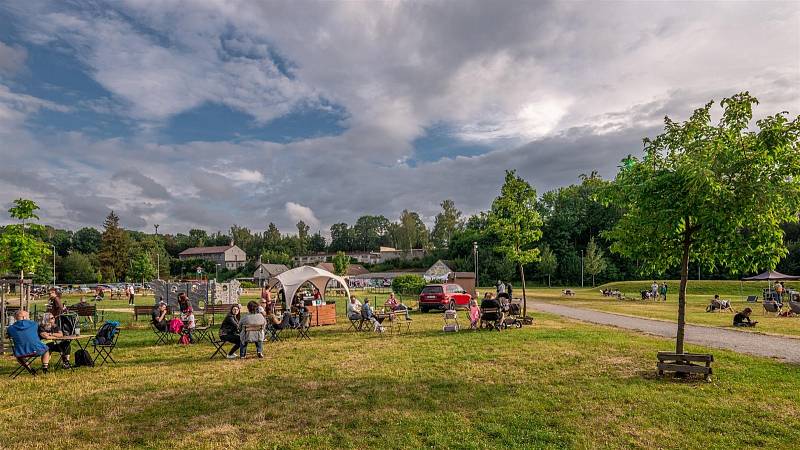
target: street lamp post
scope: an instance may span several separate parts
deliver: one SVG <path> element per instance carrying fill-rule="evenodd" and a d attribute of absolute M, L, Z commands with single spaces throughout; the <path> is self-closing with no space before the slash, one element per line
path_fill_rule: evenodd
<path fill-rule="evenodd" d="M 221 264 L 217 263 L 215 269 L 215 284 L 217 281 L 218 277 L 218 273 L 220 265 Z"/>
<path fill-rule="evenodd" d="M 473 242 L 474 263 L 475 269 L 474 268 L 475 275 L 474 273 L 475 279 L 475 293 L 477 297 L 477 290 L 479 285 L 478 268 L 478 245 L 476 241 Z"/>
<path fill-rule="evenodd" d="M 56 285 L 56 250 L 54 245 L 52 245 L 53 251 L 53 287 L 57 286 Z"/>

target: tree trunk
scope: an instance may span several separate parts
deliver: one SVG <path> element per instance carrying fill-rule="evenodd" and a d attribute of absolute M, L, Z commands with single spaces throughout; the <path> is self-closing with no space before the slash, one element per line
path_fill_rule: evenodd
<path fill-rule="evenodd" d="M 548 275 L 548 288 L 551 288 L 551 280 L 549 272 Z"/>
<path fill-rule="evenodd" d="M 592 274 L 592 287 L 595 287 L 595 276 L 596 275 Z"/>
<path fill-rule="evenodd" d="M 522 264 L 519 264 L 520 274 L 521 275 L 522 287 L 523 297 L 522 295 L 523 305 L 523 317 L 527 317 L 526 308 L 527 304 L 526 293 L 526 286 L 524 274 L 524 268 Z"/>
<path fill-rule="evenodd" d="M 688 279 L 688 274 L 689 254 L 691 242 L 690 238 L 689 223 L 688 218 L 685 221 L 686 231 L 684 233 L 683 252 L 681 264 L 681 276 L 678 299 L 678 321 L 676 341 L 676 353 L 680 354 L 684 353 L 685 314 L 686 304 L 686 290 Z"/>

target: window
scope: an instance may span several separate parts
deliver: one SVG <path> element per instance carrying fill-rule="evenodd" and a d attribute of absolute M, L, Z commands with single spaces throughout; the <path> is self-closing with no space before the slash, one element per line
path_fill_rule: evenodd
<path fill-rule="evenodd" d="M 439 294 L 443 293 L 443 290 L 441 286 L 427 286 L 423 288 L 422 293 L 423 294 Z"/>

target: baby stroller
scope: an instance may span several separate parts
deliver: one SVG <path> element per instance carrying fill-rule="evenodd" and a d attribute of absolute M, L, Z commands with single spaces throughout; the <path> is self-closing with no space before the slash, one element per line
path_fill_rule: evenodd
<path fill-rule="evenodd" d="M 522 316 L 521 305 L 518 303 L 509 302 L 508 304 L 506 313 L 503 322 L 503 326 L 506 328 L 511 327 L 522 328 L 523 324 Z"/>
<path fill-rule="evenodd" d="M 457 311 L 453 309 L 449 309 L 444 312 L 444 321 L 443 332 L 459 332 L 459 324 L 457 318 Z"/>

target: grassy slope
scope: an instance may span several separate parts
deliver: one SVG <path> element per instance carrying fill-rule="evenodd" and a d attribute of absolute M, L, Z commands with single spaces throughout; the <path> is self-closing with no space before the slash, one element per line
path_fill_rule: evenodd
<path fill-rule="evenodd" d="M 429 447 L 482 448 L 503 446 L 514 447 L 594 448 L 598 447 L 725 448 L 756 446 L 787 449 L 800 440 L 800 395 L 795 382 L 800 376 L 799 367 L 717 350 L 716 377 L 712 383 L 654 379 L 654 354 L 664 347 L 664 340 L 543 316 L 534 327 L 500 333 L 490 332 L 442 334 L 440 314 L 416 315 L 412 334 L 398 337 L 345 332 L 346 324 L 312 330 L 313 341 L 288 340 L 266 346 L 267 359 L 242 361 L 208 360 L 211 344 L 155 347 L 152 333 L 140 326 L 123 331 L 116 366 L 55 373 L 46 377 L 4 380 L 0 406 L 0 440 L 5 448 L 103 448 L 126 447 L 230 448 Z M 10 370 L 10 360 L 3 358 L 2 371 Z"/>

